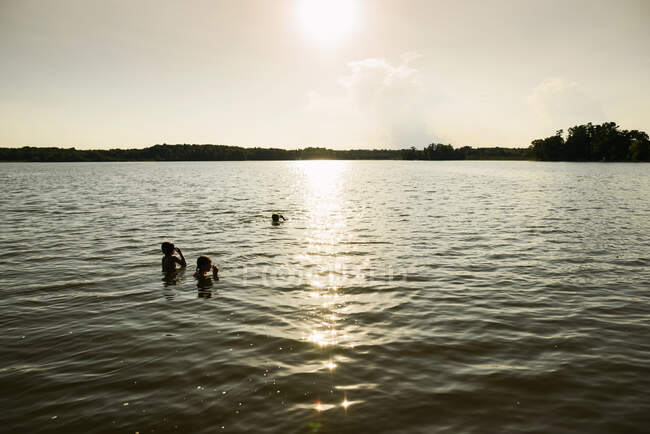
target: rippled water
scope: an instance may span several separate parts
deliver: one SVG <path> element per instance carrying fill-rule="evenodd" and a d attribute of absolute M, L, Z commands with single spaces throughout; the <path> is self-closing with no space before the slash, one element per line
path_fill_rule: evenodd
<path fill-rule="evenodd" d="M 0 381 L 3 431 L 18 432 L 345 432 L 472 433 L 497 432 L 644 432 L 650 419 L 650 165 L 507 162 L 234 162 L 78 164 L 0 164 L 2 265 Z M 160 272 L 160 242 L 173 240 L 189 260 L 189 268 L 168 279 Z M 220 281 L 197 283 L 192 266 L 200 254 L 209 255 L 221 268 Z M 289 218 L 285 224 L 271 226 L 270 214 L 277 210 Z"/>

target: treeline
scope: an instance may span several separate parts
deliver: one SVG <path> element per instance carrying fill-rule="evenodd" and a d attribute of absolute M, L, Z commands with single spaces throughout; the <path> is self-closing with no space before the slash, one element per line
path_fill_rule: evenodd
<path fill-rule="evenodd" d="M 620 130 L 616 123 L 611 122 L 598 125 L 590 123 L 569 128 L 565 139 L 563 130 L 558 130 L 555 136 L 534 140 L 529 148 L 504 148 L 500 147 L 478 148 L 467 146 L 456 148 L 449 144 L 433 143 L 419 150 L 414 147 L 406 149 L 375 149 L 335 150 L 319 147 L 307 147 L 302 149 L 290 150 L 277 148 L 245 147 L 221 145 L 178 144 L 174 145 L 164 144 L 138 149 L 80 150 L 74 148 L 40 147 L 0 148 L 0 161 L 44 162 L 165 161 L 303 160 L 318 159 L 357 160 L 510 160 L 575 161 L 650 161 L 650 142 L 646 133 L 638 130 Z"/>
<path fill-rule="evenodd" d="M 455 149 L 452 145 L 438 144 L 433 143 L 421 150 L 418 150 L 414 147 L 400 151 L 400 158 L 408 160 L 526 160 L 531 158 L 530 149 L 524 148 L 504 148 L 500 147 L 478 148 L 474 148 L 467 146 Z"/>
<path fill-rule="evenodd" d="M 335 150 L 318 147 L 308 147 L 303 149 L 291 150 L 275 148 L 249 148 L 221 145 L 180 144 L 176 145 L 163 144 L 141 149 L 79 150 L 74 148 L 38 147 L 0 148 L 0 161 L 33 162 L 83 162 L 134 161 L 226 161 L 249 160 L 253 161 L 268 160 L 298 160 L 321 159 L 354 160 L 402 160 L 449 160 L 480 159 L 530 159 L 529 149 L 493 148 L 474 148 L 467 146 L 455 150 L 452 145 L 432 144 L 421 150 L 415 148 L 395 150 L 388 149 L 372 150 L 365 149 L 347 150 Z"/>
<path fill-rule="evenodd" d="M 620 130 L 616 123 L 610 122 L 597 125 L 590 123 L 569 128 L 565 139 L 562 130 L 557 131 L 556 135 L 542 139 L 534 140 L 530 148 L 533 159 L 545 161 L 650 161 L 650 144 L 648 136 L 645 132 L 634 130 Z"/>

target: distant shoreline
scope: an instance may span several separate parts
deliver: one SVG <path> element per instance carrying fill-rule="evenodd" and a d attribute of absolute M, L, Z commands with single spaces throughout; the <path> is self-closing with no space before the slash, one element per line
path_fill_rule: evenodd
<path fill-rule="evenodd" d="M 291 150 L 276 148 L 246 148 L 237 146 L 181 144 L 173 145 L 163 144 L 140 149 L 79 150 L 74 148 L 40 147 L 0 148 L 0 161 L 9 162 L 132 162 L 188 161 L 286 161 L 309 160 L 532 160 L 529 149 L 525 148 L 476 148 L 466 147 L 455 149 L 450 145 L 432 145 L 419 151 L 413 147 L 408 149 L 367 149 L 337 150 L 314 147 Z"/>
<path fill-rule="evenodd" d="M 438 161 L 461 160 L 549 161 L 600 162 L 650 162 L 650 142 L 646 132 L 635 130 L 621 130 L 613 121 L 599 125 L 588 124 L 571 127 L 566 134 L 561 129 L 554 135 L 546 138 L 533 140 L 531 146 L 524 148 L 511 148 L 495 147 L 475 148 L 468 146 L 456 148 L 449 144 L 433 143 L 421 149 L 412 147 L 405 149 L 364 149 L 336 150 L 319 147 L 309 147 L 291 150 L 286 149 L 205 144 L 160 144 L 140 149 L 78 150 L 74 148 L 40 147 L 0 148 L 0 161 L 7 162 L 118 162 L 141 161 L 283 161 L 306 160 L 434 160 Z"/>
<path fill-rule="evenodd" d="M 220 145 L 171 145 L 163 144 L 141 149 L 79 150 L 72 148 L 44 147 L 0 148 L 0 162 L 13 163 L 60 163 L 105 162 L 175 162 L 208 161 L 298 161 L 321 160 L 345 161 L 521 161 L 594 162 L 645 162 L 649 160 L 580 160 L 546 159 L 536 158 L 532 148 L 503 148 L 499 147 L 483 148 L 466 147 L 455 149 L 449 145 L 435 145 L 432 153 L 431 147 L 418 150 L 414 148 L 394 150 L 379 149 L 367 150 L 335 150 L 323 148 L 308 148 L 293 150 L 273 148 L 249 148 Z"/>

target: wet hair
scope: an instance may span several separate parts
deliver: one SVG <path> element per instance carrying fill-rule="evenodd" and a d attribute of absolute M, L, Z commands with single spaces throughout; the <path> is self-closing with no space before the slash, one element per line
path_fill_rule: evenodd
<path fill-rule="evenodd" d="M 201 267 L 207 265 L 210 266 L 211 264 L 211 259 L 207 256 L 202 255 L 197 258 L 197 265 L 196 270 L 199 271 L 203 268 Z"/>
<path fill-rule="evenodd" d="M 272 213 L 272 219 L 274 222 L 278 222 L 280 218 L 279 214 L 274 213 L 273 215 Z"/>
<path fill-rule="evenodd" d="M 175 247 L 173 243 L 165 241 L 165 242 L 162 243 L 161 247 L 162 251 L 165 255 L 169 255 L 173 254 Z"/>

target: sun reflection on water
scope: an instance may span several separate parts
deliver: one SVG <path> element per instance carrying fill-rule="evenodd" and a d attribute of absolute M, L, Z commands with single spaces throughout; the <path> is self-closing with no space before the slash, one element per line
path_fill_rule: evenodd
<path fill-rule="evenodd" d="M 346 238 L 346 223 L 341 210 L 341 190 L 344 184 L 344 174 L 348 169 L 348 163 L 343 161 L 308 161 L 295 163 L 300 176 L 305 180 L 304 207 L 307 211 L 307 224 L 305 240 L 306 252 L 301 259 L 315 270 L 310 276 L 310 291 L 307 292 L 308 304 L 313 310 L 317 302 L 320 308 L 309 328 L 305 338 L 321 347 L 337 345 L 339 341 L 339 334 L 336 327 L 343 302 L 339 289 L 343 282 L 341 270 L 342 265 L 338 256 L 339 242 Z"/>
<path fill-rule="evenodd" d="M 344 215 L 341 191 L 345 186 L 345 173 L 348 169 L 348 163 L 337 161 L 310 161 L 297 164 L 305 180 L 304 207 L 306 211 L 305 252 L 298 259 L 312 270 L 306 278 L 306 283 L 309 288 L 304 294 L 304 304 L 307 317 L 303 338 L 322 349 L 322 374 L 334 376 L 345 366 L 345 358 L 337 355 L 337 349 L 345 345 L 347 335 L 341 325 L 345 323 L 347 297 L 344 292 L 346 279 L 341 249 L 349 236 Z M 340 396 L 333 402 L 315 401 L 312 408 L 319 413 L 330 409 L 339 408 L 346 410 L 355 401 L 349 401 L 347 396 Z"/>
<path fill-rule="evenodd" d="M 300 167 L 303 171 L 307 179 L 310 190 L 307 194 L 320 193 L 329 194 L 334 190 L 341 181 L 341 174 L 347 170 L 348 166 L 348 162 L 344 161 L 318 160 L 300 162 Z"/>

